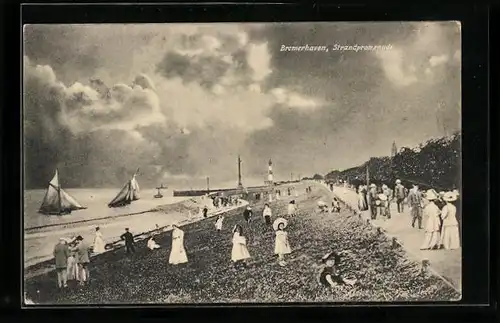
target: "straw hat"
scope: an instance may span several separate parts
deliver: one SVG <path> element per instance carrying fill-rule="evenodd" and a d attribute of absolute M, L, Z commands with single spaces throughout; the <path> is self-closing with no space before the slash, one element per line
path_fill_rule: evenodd
<path fill-rule="evenodd" d="M 327 205 L 324 201 L 320 200 L 317 202 L 317 205 L 321 207 L 322 206 L 326 206 Z"/>
<path fill-rule="evenodd" d="M 385 184 L 383 184 L 382 187 L 383 189 L 387 189 L 389 187 Z"/>
<path fill-rule="evenodd" d="M 396 182 L 396 184 L 401 184 L 401 180 L 397 179 Z"/>
<path fill-rule="evenodd" d="M 370 184 L 371 189 L 372 188 L 376 188 L 376 185 L 372 183 L 373 184 Z"/>
<path fill-rule="evenodd" d="M 428 190 L 427 190 L 425 194 L 425 198 L 430 201 L 433 200 L 437 199 L 438 197 L 434 190 L 430 189 Z"/>
<path fill-rule="evenodd" d="M 281 218 L 277 218 L 274 222 L 273 224 L 273 228 L 276 232 L 277 231 L 280 224 L 283 224 L 283 228 L 286 228 L 288 221 L 286 219 L 279 217 Z"/>
<path fill-rule="evenodd" d="M 387 201 L 387 196 L 384 194 L 378 194 L 378 198 L 382 201 Z"/>
<path fill-rule="evenodd" d="M 321 260 L 324 263 L 329 260 L 334 260 L 337 265 L 340 260 L 340 254 L 336 253 L 335 251 L 331 251 L 323 256 Z"/>
<path fill-rule="evenodd" d="M 447 202 L 452 202 L 457 200 L 457 195 L 452 192 L 446 192 L 443 197 L 443 200 Z"/>

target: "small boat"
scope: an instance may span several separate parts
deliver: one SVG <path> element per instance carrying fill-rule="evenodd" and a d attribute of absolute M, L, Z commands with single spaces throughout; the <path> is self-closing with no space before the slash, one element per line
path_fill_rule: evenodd
<path fill-rule="evenodd" d="M 161 189 L 165 189 L 168 187 L 164 187 L 162 183 L 161 186 L 156 188 L 158 191 L 158 192 L 155 196 L 154 194 L 154 198 L 161 198 L 164 196 L 161 193 Z"/>

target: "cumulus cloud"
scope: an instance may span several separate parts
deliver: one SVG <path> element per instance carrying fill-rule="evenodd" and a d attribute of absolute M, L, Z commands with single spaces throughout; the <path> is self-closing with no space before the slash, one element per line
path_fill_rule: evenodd
<path fill-rule="evenodd" d="M 438 66 L 447 62 L 448 60 L 448 56 L 444 54 L 443 55 L 435 56 L 431 56 L 431 58 L 429 60 L 430 65 L 433 67 Z"/>
<path fill-rule="evenodd" d="M 49 174 L 62 164 L 72 170 L 77 167 L 89 170 L 84 178 L 70 180 L 69 185 L 78 185 L 93 178 L 99 185 L 107 185 L 105 178 L 114 184 L 117 180 L 124 181 L 122 175 L 136 166 L 140 159 L 138 154 L 142 153 L 153 154 L 154 143 L 144 143 L 142 137 L 135 129 L 138 125 L 147 126 L 162 120 L 156 95 L 149 89 L 143 89 L 139 86 L 115 85 L 110 92 L 110 97 L 97 90 L 108 88 L 98 80 L 89 81 L 92 86 L 76 82 L 69 87 L 60 82 L 50 66 L 32 65 L 28 59 L 25 63 L 24 110 L 25 142 L 27 155 L 26 162 L 28 171 L 27 176 L 28 185 L 38 185 L 46 182 Z M 101 172 L 111 169 L 115 169 L 103 176 Z M 96 167 L 92 174 L 89 169 L 91 165 Z M 97 163 L 102 163 L 99 170 Z"/>
<path fill-rule="evenodd" d="M 403 51 L 397 48 L 393 48 L 395 49 L 384 51 L 378 51 L 377 56 L 381 59 L 382 65 L 387 76 L 389 80 L 393 82 L 397 86 L 407 86 L 417 82 L 417 78 L 415 74 L 415 68 L 406 70 L 403 59 Z"/>
<path fill-rule="evenodd" d="M 439 132 L 431 118 L 440 113 L 443 127 L 456 130 L 460 77 L 460 29 L 451 23 L 384 23 L 367 25 L 358 23 L 305 24 L 204 24 L 49 26 L 31 26 L 25 33 L 25 135 L 27 184 L 44 186 L 55 165 L 65 165 L 62 169 L 74 174 L 74 185 L 119 185 L 126 173 L 142 166 L 141 185 L 156 185 L 165 176 L 184 185 L 205 185 L 203 176 L 211 176 L 211 184 L 235 182 L 237 153 L 244 159 L 244 179 L 250 183 L 264 181 L 269 157 L 276 163 L 276 175 L 288 178 L 290 172 L 305 172 L 312 165 L 320 172 L 331 167 L 349 167 L 371 155 L 378 155 L 399 136 L 398 145 L 418 143 Z M 279 51 L 280 44 L 329 44 L 334 39 L 349 44 L 393 44 L 393 50 L 380 52 L 283 53 Z M 107 175 L 96 178 L 96 169 L 102 169 Z M 437 99 L 445 102 L 437 111 Z M 42 150 L 41 161 L 35 156 Z"/>

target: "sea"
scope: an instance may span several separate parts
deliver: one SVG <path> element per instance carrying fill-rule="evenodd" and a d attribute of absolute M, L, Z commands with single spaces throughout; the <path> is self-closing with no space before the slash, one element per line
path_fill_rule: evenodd
<path fill-rule="evenodd" d="M 128 226 L 134 235 L 155 229 L 156 225 L 160 227 L 180 222 L 197 215 L 189 214 L 155 212 L 141 213 L 155 208 L 161 205 L 167 205 L 193 199 L 189 197 L 174 197 L 172 190 L 167 189 L 162 191 L 163 198 L 153 198 L 158 193 L 156 189 L 145 189 L 140 191 L 139 199 L 126 206 L 118 208 L 110 208 L 106 205 L 118 194 L 119 189 L 65 189 L 65 191 L 75 198 L 81 205 L 88 209 L 74 211 L 67 215 L 46 215 L 37 213 L 45 195 L 45 190 L 24 190 L 24 266 L 27 267 L 52 258 L 52 251 L 54 246 L 58 241 L 60 237 L 69 238 L 81 235 L 91 245 L 95 236 L 95 228 L 99 226 L 104 237 L 106 243 L 116 241 Z"/>
<path fill-rule="evenodd" d="M 110 208 L 106 205 L 119 193 L 120 189 L 63 189 L 72 196 L 83 206 L 87 207 L 87 209 L 74 211 L 71 214 L 59 216 L 55 215 L 43 215 L 38 212 L 46 191 L 45 189 L 38 190 L 24 190 L 24 228 L 27 229 L 49 225 L 70 223 L 70 222 L 108 217 L 141 212 L 150 210 L 160 205 L 171 204 L 188 199 L 190 197 L 174 197 L 172 190 L 162 190 L 163 198 L 153 198 L 157 193 L 157 189 L 148 189 L 140 191 L 140 199 L 128 205 L 118 208 Z"/>

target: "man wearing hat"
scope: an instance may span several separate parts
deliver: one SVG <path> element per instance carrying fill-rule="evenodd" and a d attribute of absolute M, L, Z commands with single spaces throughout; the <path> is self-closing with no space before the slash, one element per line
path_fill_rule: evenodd
<path fill-rule="evenodd" d="M 70 253 L 67 243 L 66 238 L 60 238 L 59 243 L 55 245 L 53 253 L 55 260 L 56 269 L 57 273 L 57 279 L 58 287 L 60 288 L 64 287 L 65 289 L 67 286 L 67 263 Z"/>
<path fill-rule="evenodd" d="M 382 194 L 386 196 L 387 198 L 387 200 L 383 202 L 383 206 L 382 204 L 384 215 L 389 219 L 391 218 L 390 205 L 393 198 L 393 191 L 385 184 L 383 184 L 382 189 Z"/>
<path fill-rule="evenodd" d="M 376 219 L 377 215 L 377 199 L 378 201 L 377 192 L 377 188 L 375 184 L 371 184 L 368 196 L 369 196 L 369 202 L 371 213 L 371 217 L 372 219 Z"/>
<path fill-rule="evenodd" d="M 408 195 L 408 204 L 411 209 L 412 221 L 412 227 L 415 227 L 415 223 L 418 219 L 418 225 L 419 229 L 422 229 L 422 195 L 420 191 L 418 190 L 418 186 L 417 184 L 413 184 L 413 188 L 412 189 Z"/>
<path fill-rule="evenodd" d="M 133 253 L 135 253 L 135 248 L 134 243 L 135 245 L 134 238 L 134 237 L 132 233 L 130 233 L 129 228 L 125 228 L 125 230 L 126 232 L 120 236 L 121 241 L 122 240 L 125 240 L 126 253 L 129 254 L 132 252 Z"/>
<path fill-rule="evenodd" d="M 89 255 L 89 246 L 84 240 L 83 236 L 79 236 L 75 239 L 79 242 L 75 248 L 75 252 L 76 251 L 78 256 L 77 259 L 79 270 L 80 284 L 83 285 L 88 282 L 90 273 L 88 267 L 90 262 Z"/>
<path fill-rule="evenodd" d="M 401 180 L 397 179 L 396 182 L 395 190 L 395 194 L 397 205 L 397 207 L 398 213 L 402 213 L 404 210 L 404 200 L 406 197 L 405 187 L 401 184 Z"/>

